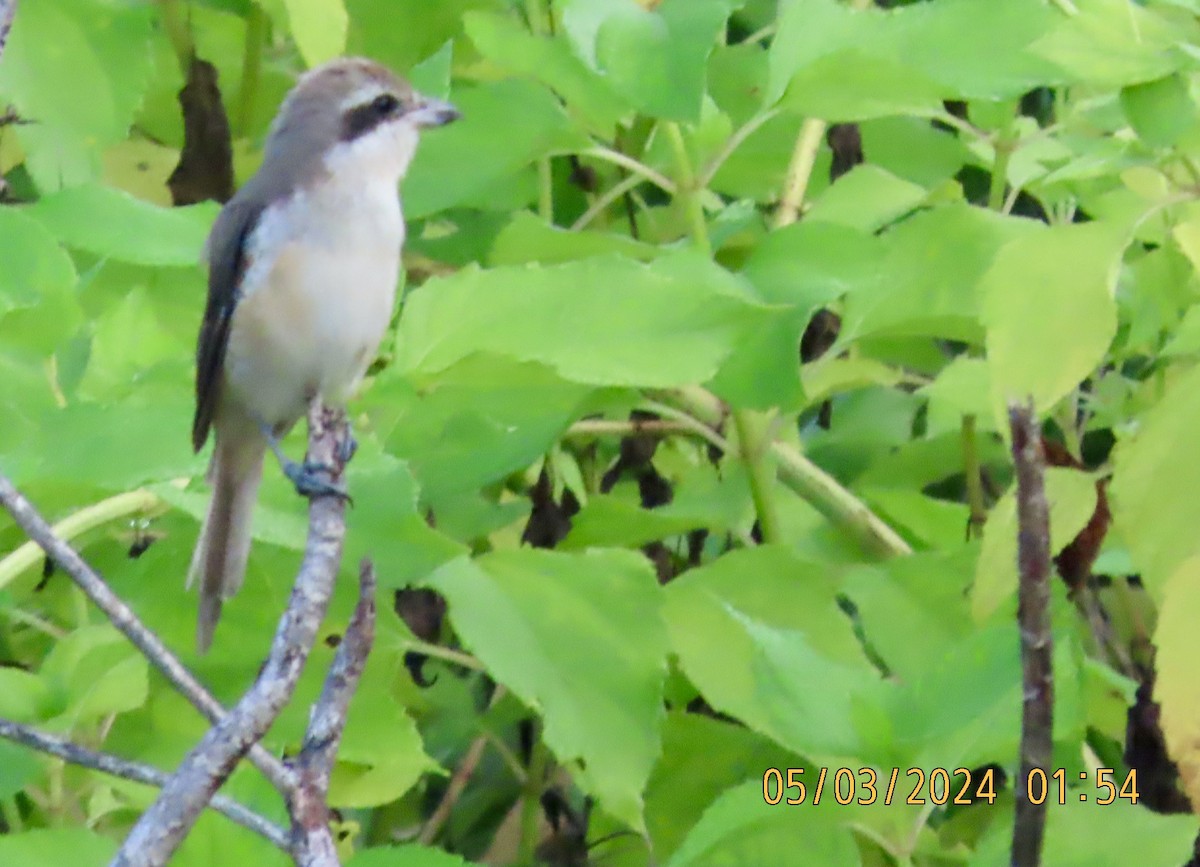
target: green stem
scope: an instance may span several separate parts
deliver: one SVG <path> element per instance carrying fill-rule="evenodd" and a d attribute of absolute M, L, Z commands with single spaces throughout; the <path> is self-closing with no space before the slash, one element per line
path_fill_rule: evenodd
<path fill-rule="evenodd" d="M 968 526 L 968 538 L 972 538 L 980 532 L 986 520 L 987 512 L 982 482 L 981 467 L 977 444 L 976 418 L 972 413 L 962 417 L 961 431 L 965 484 L 969 509 Z"/>
<path fill-rule="evenodd" d="M 540 720 L 536 725 L 526 780 L 523 789 L 523 800 L 521 816 L 521 835 L 518 853 L 518 864 L 534 864 L 535 851 L 539 842 L 539 823 L 541 812 L 541 798 L 548 762 L 548 752 L 542 740 Z"/>
<path fill-rule="evenodd" d="M 664 128 L 676 160 L 679 174 L 676 196 L 683 203 L 690 225 L 690 233 L 694 244 L 706 255 L 712 256 L 712 249 L 699 191 L 696 184 L 696 177 L 681 129 L 677 122 L 666 122 Z"/>
<path fill-rule="evenodd" d="M 629 155 L 605 146 L 596 146 L 580 152 L 579 156 L 598 158 L 622 167 L 635 174 L 653 183 L 665 192 L 671 195 L 678 195 L 676 184 L 660 172 L 642 163 Z"/>
<path fill-rule="evenodd" d="M 472 655 L 416 639 L 408 639 L 403 642 L 404 651 L 422 654 L 431 657 L 440 659 L 471 670 L 480 671 L 486 671 L 485 665 Z"/>
<path fill-rule="evenodd" d="M 186 80 L 194 52 L 194 47 L 181 0 L 160 0 L 160 6 L 164 31 L 170 41 L 178 63 Z"/>
<path fill-rule="evenodd" d="M 782 538 L 773 494 L 775 474 L 770 466 L 767 453 L 769 421 L 747 410 L 737 410 L 732 416 L 737 436 L 740 454 L 747 471 L 752 498 L 757 516 L 762 540 L 766 544 L 778 543 Z"/>
<path fill-rule="evenodd" d="M 816 118 L 807 118 L 803 123 L 797 137 L 785 180 L 784 191 L 773 221 L 775 229 L 794 223 L 799 215 L 815 163 L 816 157 L 827 126 L 823 120 Z"/>
<path fill-rule="evenodd" d="M 833 477 L 807 459 L 794 446 L 777 440 L 770 448 L 779 462 L 779 471 L 782 481 L 795 491 L 836 525 L 850 532 L 864 549 L 883 556 L 891 556 L 912 554 L 912 547 L 885 522 L 849 491 L 840 485 Z"/>
<path fill-rule="evenodd" d="M 117 495 L 82 509 L 54 526 L 54 532 L 59 538 L 68 541 L 106 523 L 129 515 L 155 511 L 164 505 L 156 495 L 142 489 Z M 0 561 L 0 590 L 5 587 L 26 570 L 42 561 L 44 554 L 36 543 L 28 541 Z"/>
<path fill-rule="evenodd" d="M 806 458 L 793 445 L 775 440 L 768 446 L 775 460 L 780 480 L 840 528 L 851 534 L 864 549 L 885 556 L 911 554 L 913 549 L 892 528 L 831 476 Z M 731 452 L 731 445 L 717 432 L 727 418 L 724 404 L 715 395 L 700 387 L 689 387 L 658 395 L 671 403 L 659 401 L 647 406 L 662 415 L 682 421 L 690 418 L 696 433 L 724 452 Z"/>
<path fill-rule="evenodd" d="M 1003 209 L 1007 183 L 1007 175 L 1008 167 L 1016 145 L 1007 135 L 1001 135 L 996 140 L 994 144 L 995 155 L 988 198 L 988 208 L 995 211 L 999 212 Z"/>
<path fill-rule="evenodd" d="M 239 134 L 246 135 L 252 122 L 255 101 L 260 80 L 263 48 L 267 33 L 267 18 L 261 7 L 252 2 L 247 16 L 242 65 L 241 83 L 238 96 L 237 119 L 236 124 Z"/>

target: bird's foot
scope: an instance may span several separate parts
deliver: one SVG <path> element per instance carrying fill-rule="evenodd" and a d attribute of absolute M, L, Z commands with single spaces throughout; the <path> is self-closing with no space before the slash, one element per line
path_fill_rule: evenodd
<path fill-rule="evenodd" d="M 283 473 L 293 484 L 298 494 L 310 498 L 331 496 L 340 498 L 349 503 L 353 502 L 345 487 L 322 477 L 334 473 L 334 468 L 327 464 L 306 461 L 301 463 L 285 458 L 281 462 Z"/>

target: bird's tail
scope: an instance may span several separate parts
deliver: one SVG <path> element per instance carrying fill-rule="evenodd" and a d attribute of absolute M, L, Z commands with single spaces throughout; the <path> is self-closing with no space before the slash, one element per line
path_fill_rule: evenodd
<path fill-rule="evenodd" d="M 223 600 L 235 594 L 242 584 L 251 543 L 251 520 L 261 478 L 266 443 L 256 430 L 222 430 L 218 425 L 215 449 L 207 477 L 214 490 L 188 573 L 187 587 L 199 579 L 200 599 L 197 629 L 197 646 L 200 653 L 207 652 L 221 613 Z"/>

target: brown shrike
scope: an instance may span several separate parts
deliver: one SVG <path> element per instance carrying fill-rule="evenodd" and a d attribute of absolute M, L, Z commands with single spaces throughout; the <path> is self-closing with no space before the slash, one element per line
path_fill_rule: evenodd
<path fill-rule="evenodd" d="M 360 382 L 391 319 L 405 229 L 397 187 L 413 158 L 421 128 L 442 125 L 459 117 L 452 105 L 420 95 L 386 68 L 366 59 L 339 59 L 305 73 L 286 98 L 269 132 L 261 168 L 223 208 L 208 238 L 208 298 L 198 342 L 193 447 L 199 452 L 213 428 L 216 442 L 207 477 L 214 491 L 189 571 L 188 585 L 200 581 L 197 645 L 202 653 L 209 647 L 223 604 L 242 584 L 251 540 L 251 520 L 267 447 L 272 449 L 299 492 L 310 495 L 341 492 L 313 476 L 312 468 L 286 459 L 278 442 L 317 399 L 334 406 L 343 406 Z"/>

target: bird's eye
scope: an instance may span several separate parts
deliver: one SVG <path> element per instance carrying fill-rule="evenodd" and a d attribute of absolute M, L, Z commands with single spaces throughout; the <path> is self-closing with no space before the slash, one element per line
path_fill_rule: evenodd
<path fill-rule="evenodd" d="M 395 113 L 400 106 L 399 100 L 392 94 L 388 93 L 384 93 L 377 96 L 372 100 L 371 105 L 372 110 L 379 116 L 386 116 Z"/>

